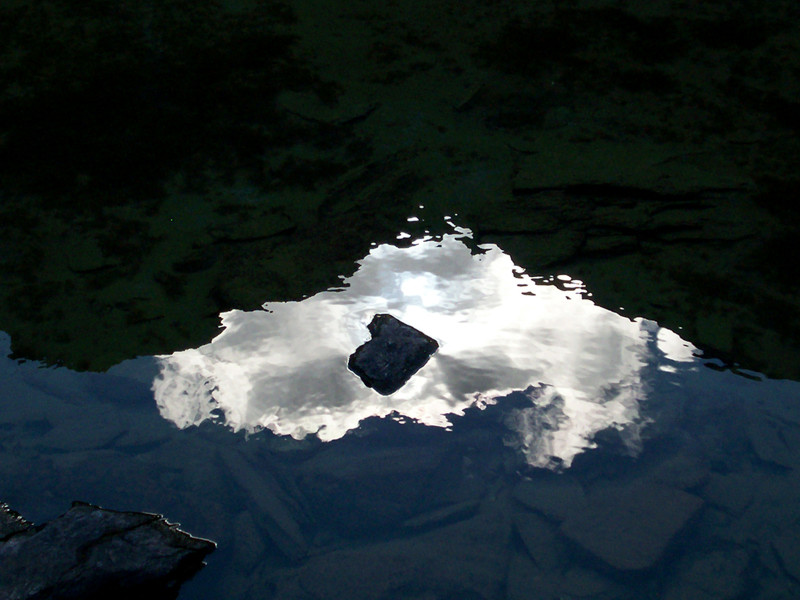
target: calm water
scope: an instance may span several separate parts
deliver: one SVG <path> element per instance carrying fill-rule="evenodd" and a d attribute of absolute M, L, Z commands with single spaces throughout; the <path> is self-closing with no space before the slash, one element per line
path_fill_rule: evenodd
<path fill-rule="evenodd" d="M 734 361 L 798 380 L 797 265 L 800 54 L 797 2 L 308 2 L 208 0 L 110 3 L 40 0 L 0 5 L 0 329 L 0 382 L 0 498 L 34 522 L 50 520 L 78 499 L 115 509 L 154 511 L 219 544 L 204 570 L 181 590 L 181 600 L 286 600 L 771 599 L 800 598 L 800 384 L 727 368 Z M 437 340 L 440 349 L 391 397 L 373 393 L 347 367 L 348 356 L 368 338 L 367 325 L 375 313 L 389 313 Z M 82 372 L 9 358 L 14 356 L 64 361 Z"/>
<path fill-rule="evenodd" d="M 522 440 L 529 440 L 528 464 L 545 467 L 554 458 L 567 467 L 597 431 L 611 426 L 625 432 L 633 445 L 643 424 L 638 405 L 648 396 L 641 375 L 648 366 L 669 369 L 668 363 L 693 361 L 692 347 L 671 332 L 643 319 L 631 320 L 593 305 L 581 283 L 564 274 L 548 278 L 527 276 L 496 245 L 482 245 L 474 255 L 465 243 L 471 240 L 470 231 L 457 228 L 454 234 L 416 240 L 407 247 L 379 246 L 360 262 L 358 272 L 339 289 L 324 292 L 299 302 L 266 304 L 262 312 L 231 311 L 222 315 L 222 333 L 206 346 L 157 358 L 161 371 L 153 386 L 160 414 L 182 428 L 220 417 L 234 430 L 254 431 L 263 428 L 299 439 L 313 433 L 324 442 L 339 439 L 369 416 L 383 417 L 395 412 L 429 426 L 449 427 L 448 417 L 476 404 L 485 405 L 514 391 L 546 383 L 547 389 L 532 406 L 510 417 Z M 353 350 L 369 338 L 366 325 L 375 313 L 389 313 L 436 338 L 441 347 L 428 364 L 401 389 L 387 398 L 368 388 L 344 366 Z M 532 413 L 547 413 L 552 422 L 545 431 L 539 423 Z"/>
<path fill-rule="evenodd" d="M 180 592 L 183 599 L 252 598 L 784 598 L 800 593 L 800 480 L 793 469 L 800 463 L 800 384 L 723 370 L 675 333 L 643 318 L 631 319 L 592 304 L 590 290 L 564 273 L 530 274 L 517 267 L 499 246 L 473 244 L 469 231 L 453 225 L 451 234 L 376 246 L 341 286 L 298 302 L 266 303 L 263 311 L 222 313 L 220 335 L 199 348 L 127 361 L 103 373 L 82 373 L 0 358 L 0 445 L 1 498 L 37 523 L 57 516 L 76 498 L 112 508 L 160 512 L 189 531 L 220 543 L 205 569 Z M 347 357 L 369 337 L 366 325 L 377 312 L 387 312 L 437 339 L 441 347 L 428 364 L 394 395 L 381 397 L 346 369 Z M 11 339 L 1 335 L 0 356 L 9 356 Z"/>

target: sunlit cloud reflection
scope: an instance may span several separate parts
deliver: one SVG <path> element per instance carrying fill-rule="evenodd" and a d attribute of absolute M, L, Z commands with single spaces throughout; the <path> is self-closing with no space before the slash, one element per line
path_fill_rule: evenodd
<path fill-rule="evenodd" d="M 597 306 L 587 299 L 583 285 L 563 273 L 549 280 L 529 278 L 497 245 L 483 245 L 475 255 L 464 242 L 471 232 L 459 228 L 440 239 L 423 238 L 403 248 L 386 245 L 374 247 L 339 291 L 326 291 L 298 302 L 266 303 L 263 311 L 231 311 L 221 314 L 221 333 L 206 346 L 159 357 L 161 373 L 152 384 L 161 415 L 183 428 L 218 417 L 234 429 L 256 430 L 262 428 L 299 438 L 313 432 L 325 441 L 339 438 L 365 418 L 396 412 L 428 425 L 448 427 L 448 415 L 457 414 L 477 402 L 486 404 L 513 391 L 536 387 L 530 406 L 510 412 L 507 425 L 516 431 L 530 465 L 569 464 L 599 430 L 613 427 L 623 431 L 633 452 L 643 420 L 638 407 L 647 390 L 641 376 L 648 365 L 694 360 L 693 347 L 673 333 L 643 319 L 631 320 Z M 367 387 L 346 367 L 349 355 L 369 337 L 366 326 L 376 313 L 388 313 L 439 341 L 440 348 L 427 364 L 393 395 L 382 396 Z"/>

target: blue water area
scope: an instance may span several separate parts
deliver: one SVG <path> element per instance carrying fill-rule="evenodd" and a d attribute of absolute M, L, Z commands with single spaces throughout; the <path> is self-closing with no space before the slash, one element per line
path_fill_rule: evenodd
<path fill-rule="evenodd" d="M 586 286 L 563 273 L 532 276 L 522 271 L 497 245 L 474 246 L 469 231 L 455 227 L 450 235 L 376 247 L 341 286 L 298 302 L 266 303 L 262 310 L 222 313 L 220 334 L 200 348 L 126 361 L 102 373 L 77 372 L 9 358 L 12 339 L 0 333 L 0 497 L 33 522 L 43 522 L 63 513 L 74 499 L 115 509 L 158 512 L 193 534 L 219 543 L 204 570 L 182 589 L 180 599 L 255 598 L 789 598 L 800 592 L 800 384 L 730 371 L 654 321 L 623 316 L 595 305 Z M 393 395 L 378 395 L 347 369 L 347 357 L 370 336 L 365 326 L 376 313 L 388 313 L 436 339 L 440 347 L 424 367 Z"/>

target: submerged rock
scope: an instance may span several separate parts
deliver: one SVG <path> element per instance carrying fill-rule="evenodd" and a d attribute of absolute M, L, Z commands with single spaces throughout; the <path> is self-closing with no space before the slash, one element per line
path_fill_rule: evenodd
<path fill-rule="evenodd" d="M 261 598 L 265 587 L 274 587 L 275 591 L 271 598 L 278 600 L 296 600 L 300 598 L 345 598 L 349 600 L 372 600 L 378 598 L 426 598 L 495 599 L 504 597 L 505 579 L 511 552 L 511 528 L 504 506 L 487 503 L 471 518 L 415 535 L 397 539 L 385 539 L 366 544 L 338 548 L 330 552 L 315 555 L 297 569 L 274 571 L 265 582 L 252 591 L 248 597 Z"/>
<path fill-rule="evenodd" d="M 722 550 L 704 551 L 688 556 L 680 562 L 676 573 L 672 575 L 663 596 L 664 600 L 681 600 L 689 597 L 695 600 L 731 600 L 751 596 L 752 592 L 748 595 L 748 567 L 751 563 L 751 558 L 747 550 L 741 547 Z M 765 593 L 762 597 L 768 597 Z"/>
<path fill-rule="evenodd" d="M 621 571 L 639 571 L 651 568 L 660 560 L 666 549 L 702 506 L 703 500 L 683 491 L 645 482 L 625 487 L 606 489 L 590 495 L 585 508 L 570 515 L 561 525 L 561 531 L 566 537 L 613 569 Z"/>
<path fill-rule="evenodd" d="M 541 474 L 536 480 L 523 480 L 514 489 L 513 498 L 525 506 L 540 513 L 546 517 L 559 522 L 564 520 L 570 514 L 578 513 L 586 507 L 586 499 L 583 489 L 577 481 L 566 475 L 559 474 L 552 477 L 550 473 Z"/>
<path fill-rule="evenodd" d="M 253 508 L 252 512 L 256 519 L 256 523 L 261 529 L 264 540 L 269 539 L 284 556 L 293 561 L 301 560 L 308 551 L 308 545 L 302 534 L 300 526 L 294 517 L 288 505 L 288 500 L 282 492 L 281 487 L 268 472 L 255 470 L 241 454 L 221 449 L 220 454 L 226 471 L 231 477 L 234 483 L 244 494 L 247 501 Z"/>
<path fill-rule="evenodd" d="M 349 358 L 348 367 L 361 378 L 364 384 L 383 395 L 390 395 L 399 389 L 418 371 L 426 364 L 430 357 L 438 348 L 438 343 L 428 336 L 388 314 L 376 314 L 368 326 L 372 339 L 359 347 Z"/>
<path fill-rule="evenodd" d="M 780 534 L 773 540 L 771 545 L 779 560 L 782 568 L 795 580 L 800 580 L 800 531 L 790 528 L 782 530 Z"/>
<path fill-rule="evenodd" d="M 65 514 L 43 525 L 36 526 L 26 521 L 6 505 L 0 505 L 0 597 L 9 600 L 88 600 L 104 598 L 130 598 L 147 596 L 149 600 L 175 599 L 181 584 L 202 567 L 203 558 L 216 548 L 213 542 L 193 537 L 169 523 L 161 515 L 133 512 L 116 512 L 76 501 Z"/>

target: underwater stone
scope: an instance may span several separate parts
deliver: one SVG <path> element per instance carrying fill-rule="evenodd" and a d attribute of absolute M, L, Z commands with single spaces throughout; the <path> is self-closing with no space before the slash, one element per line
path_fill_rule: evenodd
<path fill-rule="evenodd" d="M 220 456 L 224 463 L 226 472 L 231 476 L 235 485 L 242 491 L 257 510 L 253 511 L 256 516 L 256 522 L 266 535 L 264 537 L 270 539 L 281 553 L 292 561 L 297 561 L 303 558 L 308 550 L 308 545 L 302 534 L 300 526 L 292 515 L 292 511 L 287 507 L 288 499 L 284 495 L 278 482 L 266 471 L 254 469 L 241 454 L 227 450 L 220 450 Z"/>
<path fill-rule="evenodd" d="M 556 528 L 545 518 L 535 513 L 521 512 L 515 514 L 513 518 L 514 531 L 522 541 L 528 556 L 532 558 L 538 568 L 547 571 L 555 572 L 563 568 L 564 561 L 563 550 L 563 545 L 557 537 Z"/>
<path fill-rule="evenodd" d="M 566 475 L 560 474 L 553 477 L 548 473 L 544 473 L 534 481 L 528 480 L 521 481 L 514 489 L 513 496 L 519 502 L 527 507 L 540 513 L 550 519 L 561 522 L 570 514 L 581 511 L 586 505 L 586 498 L 582 487 L 577 481 Z"/>
<path fill-rule="evenodd" d="M 682 600 L 688 598 L 695 600 L 730 600 L 753 596 L 752 591 L 748 594 L 750 576 L 749 572 L 752 565 L 752 558 L 746 549 L 739 547 L 707 552 L 700 551 L 687 556 L 678 563 L 677 571 L 669 577 L 668 586 L 661 598 L 665 600 Z"/>
<path fill-rule="evenodd" d="M 561 531 L 566 537 L 613 569 L 621 571 L 641 571 L 653 567 L 661 558 L 669 545 L 703 505 L 703 500 L 686 492 L 647 482 L 641 482 L 619 488 L 613 487 L 589 495 L 586 507 L 571 514 L 561 525 Z"/>
<path fill-rule="evenodd" d="M 753 418 L 747 423 L 746 431 L 754 452 L 764 462 L 773 463 L 782 467 L 795 468 L 800 464 L 800 428 L 773 418 Z"/>
<path fill-rule="evenodd" d="M 276 573 L 270 583 L 276 590 L 272 597 L 284 600 L 302 598 L 346 598 L 350 600 L 363 600 L 381 598 L 455 598 L 467 600 L 504 598 L 506 575 L 511 554 L 511 526 L 502 508 L 487 502 L 480 512 L 469 519 L 404 538 L 380 539 L 368 544 L 355 544 L 312 556 L 298 569 Z"/>
<path fill-rule="evenodd" d="M 800 580 L 800 531 L 789 529 L 784 529 L 776 539 L 771 544 L 778 557 L 783 568 L 793 579 Z"/>
<path fill-rule="evenodd" d="M 202 567 L 203 558 L 216 548 L 213 542 L 193 537 L 169 523 L 159 515 L 135 512 L 116 512 L 76 501 L 65 514 L 43 525 L 34 527 L 5 505 L 0 505 L 0 513 L 6 538 L 0 538 L 0 597 L 9 600 L 89 600 L 112 597 L 125 599 L 147 596 L 149 600 L 171 600 L 177 597 L 180 585 Z"/>
<path fill-rule="evenodd" d="M 376 314 L 368 326 L 372 339 L 359 347 L 349 358 L 348 367 L 361 378 L 365 385 L 384 395 L 390 395 L 399 389 L 420 369 L 426 364 L 430 357 L 438 348 L 438 343 L 423 333 L 388 314 Z"/>

